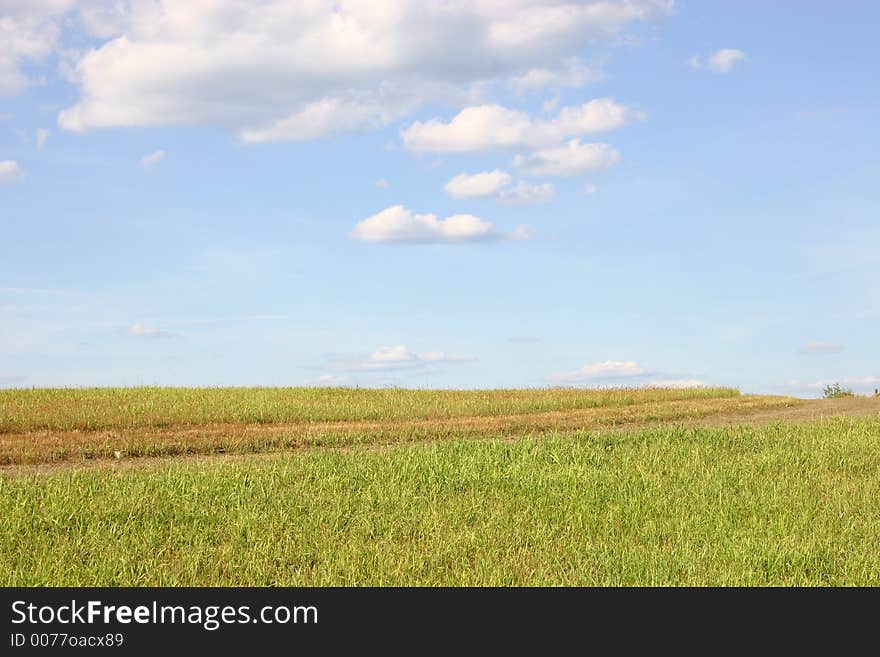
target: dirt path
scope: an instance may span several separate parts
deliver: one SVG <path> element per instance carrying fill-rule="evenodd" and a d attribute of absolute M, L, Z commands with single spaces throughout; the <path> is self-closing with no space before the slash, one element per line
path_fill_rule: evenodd
<path fill-rule="evenodd" d="M 781 421 L 799 423 L 806 423 L 830 417 L 880 416 L 880 397 L 857 397 L 830 399 L 806 400 L 796 405 L 765 409 L 761 408 L 717 413 L 707 417 L 664 421 L 636 422 L 586 429 L 597 434 L 615 431 L 636 431 L 666 425 L 697 427 L 717 427 L 741 425 L 758 426 L 770 424 Z M 98 459 L 83 461 L 68 461 L 0 466 L 0 473 L 21 476 L 47 474 L 60 471 L 95 469 L 111 472 L 145 468 L 173 463 L 204 463 L 233 462 L 274 457 L 285 451 L 320 450 L 349 451 L 372 451 L 398 446 L 409 446 L 433 443 L 436 439 L 402 442 L 396 441 L 355 446 L 321 446 L 286 449 L 276 449 L 253 453 L 209 454 L 193 454 L 158 456 L 147 456 L 118 459 Z M 511 436 L 504 440 L 517 440 L 518 436 Z"/>
<path fill-rule="evenodd" d="M 759 425 L 769 424 L 778 421 L 803 422 L 814 421 L 825 417 L 844 416 L 850 417 L 880 415 L 880 397 L 853 396 L 830 399 L 808 400 L 797 406 L 751 411 L 740 413 L 724 413 L 684 423 L 693 426 L 728 426 L 736 424 Z"/>

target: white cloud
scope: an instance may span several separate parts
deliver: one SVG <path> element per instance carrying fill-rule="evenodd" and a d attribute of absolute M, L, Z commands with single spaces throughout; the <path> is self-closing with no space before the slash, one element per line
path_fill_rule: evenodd
<path fill-rule="evenodd" d="M 317 387 L 350 387 L 354 385 L 354 381 L 350 377 L 328 374 L 324 374 L 305 382 L 305 385 Z"/>
<path fill-rule="evenodd" d="M 502 203 L 518 204 L 545 201 L 554 198 L 555 190 L 552 184 L 532 184 L 525 181 L 519 181 L 516 186 L 510 187 L 513 179 L 511 175 L 505 171 L 497 169 L 492 171 L 473 174 L 463 173 L 456 176 L 447 183 L 444 188 L 448 195 L 457 199 L 482 198 L 494 198 Z"/>
<path fill-rule="evenodd" d="M 104 3 L 96 10 L 91 2 L 79 9 L 79 24 L 100 39 L 97 47 L 71 56 L 70 73 L 81 94 L 77 102 L 60 113 L 59 126 L 78 131 L 107 127 L 184 124 L 210 124 L 230 127 L 248 141 L 307 139 L 333 132 L 382 124 L 431 100 L 460 99 L 478 85 L 515 82 L 521 86 L 579 84 L 590 76 L 573 58 L 595 43 L 614 41 L 635 23 L 660 19 L 672 10 L 672 0 L 606 0 L 600 3 L 565 0 L 496 0 L 468 3 L 433 0 L 352 0 L 300 2 L 291 0 L 201 0 L 197 2 L 157 1 Z"/>
<path fill-rule="evenodd" d="M 743 51 L 736 49 L 721 49 L 704 60 L 699 56 L 692 57 L 688 62 L 691 67 L 697 69 L 706 69 L 718 74 L 726 74 L 730 72 L 736 64 L 747 60 L 747 56 Z"/>
<path fill-rule="evenodd" d="M 156 165 L 165 159 L 167 155 L 166 151 L 160 149 L 142 157 L 140 161 L 142 166 L 146 168 L 150 168 Z"/>
<path fill-rule="evenodd" d="M 19 166 L 17 162 L 12 160 L 2 160 L 0 163 L 0 184 L 8 184 L 19 183 L 23 181 L 25 176 L 23 169 Z"/>
<path fill-rule="evenodd" d="M 573 139 L 563 145 L 536 151 L 527 156 L 517 156 L 514 160 L 514 165 L 528 174 L 546 176 L 569 176 L 595 172 L 610 167 L 620 161 L 620 154 L 607 144 L 601 143 L 582 144 L 579 139 Z"/>
<path fill-rule="evenodd" d="M 36 129 L 36 145 L 39 150 L 43 148 L 51 133 L 49 129 Z"/>
<path fill-rule="evenodd" d="M 512 178 L 508 172 L 497 169 L 492 171 L 474 174 L 462 173 L 457 175 L 448 182 L 444 188 L 448 195 L 457 199 L 462 199 L 495 196 L 501 188 L 511 184 Z"/>
<path fill-rule="evenodd" d="M 501 202 L 515 204 L 522 204 L 547 201 L 555 197 L 555 188 L 551 183 L 533 184 L 521 180 L 517 185 L 511 188 L 501 190 L 498 195 L 498 198 Z"/>
<path fill-rule="evenodd" d="M 2 5 L 0 20 L 0 96 L 18 94 L 35 82 L 22 71 L 22 65 L 42 62 L 57 48 L 60 32 L 57 20 L 62 14 L 73 6 L 75 0 L 6 0 Z"/>
<path fill-rule="evenodd" d="M 474 358 L 455 355 L 440 351 L 434 351 L 418 353 L 403 345 L 388 347 L 381 347 L 368 356 L 364 357 L 333 357 L 325 363 L 324 368 L 329 370 L 347 372 L 379 372 L 425 370 L 439 364 L 473 362 Z"/>
<path fill-rule="evenodd" d="M 840 353 L 843 349 L 842 345 L 824 342 L 811 342 L 800 347 L 798 352 L 806 354 L 827 353 Z"/>
<path fill-rule="evenodd" d="M 683 379 L 653 379 L 642 385 L 649 387 L 666 388 L 687 388 L 706 387 L 707 383 L 701 380 L 690 378 Z"/>
<path fill-rule="evenodd" d="M 558 373 L 547 377 L 548 381 L 564 384 L 609 385 L 623 385 L 633 387 L 682 388 L 702 387 L 706 385 L 704 381 L 689 377 L 678 377 L 650 370 L 634 361 L 626 361 L 606 360 L 606 361 L 588 364 L 574 371 Z"/>
<path fill-rule="evenodd" d="M 390 183 L 386 179 L 382 178 L 375 181 L 374 186 L 379 189 L 387 189 L 390 187 Z"/>
<path fill-rule="evenodd" d="M 349 236 L 353 239 L 375 243 L 386 242 L 409 243 L 456 243 L 514 239 L 527 239 L 530 235 L 521 227 L 511 234 L 496 231 L 491 223 L 467 214 L 452 215 L 444 219 L 438 219 L 434 214 L 415 214 L 400 204 L 388 208 L 358 223 Z"/>
<path fill-rule="evenodd" d="M 586 183 L 582 188 L 581 193 L 584 195 L 591 195 L 595 194 L 598 190 L 597 185 L 590 183 Z"/>
<path fill-rule="evenodd" d="M 509 83 L 510 87 L 521 93 L 526 91 L 540 89 L 558 89 L 564 87 L 581 87 L 589 83 L 601 80 L 603 76 L 602 72 L 589 67 L 577 58 L 570 58 L 557 68 L 548 68 L 542 67 L 532 68 L 520 75 L 514 76 Z"/>
<path fill-rule="evenodd" d="M 538 148 L 558 143 L 564 139 L 599 132 L 617 129 L 635 120 L 643 120 L 646 115 L 620 105 L 609 98 L 594 99 L 579 106 L 564 107 L 553 119 L 532 119 L 527 113 L 495 105 L 470 106 L 462 110 L 448 122 L 435 118 L 425 122 L 416 122 L 400 132 L 406 148 L 419 152 L 466 152 L 504 148 L 525 147 Z"/>
<path fill-rule="evenodd" d="M 580 382 L 596 380 L 641 377 L 652 373 L 633 361 L 620 361 L 608 360 L 603 362 L 588 364 L 574 371 L 554 374 L 548 377 L 549 381 L 564 382 Z"/>
<path fill-rule="evenodd" d="M 306 141 L 330 134 L 379 127 L 388 123 L 411 109 L 411 103 L 404 98 L 388 99 L 384 102 L 362 99 L 333 97 L 320 99 L 310 103 L 288 116 L 260 128 L 246 128 L 241 131 L 241 139 L 247 143 L 260 143 L 278 141 Z"/>
<path fill-rule="evenodd" d="M 376 370 L 401 369 L 408 369 L 416 366 L 420 366 L 421 362 L 417 354 L 409 350 L 406 346 L 401 345 L 393 347 L 382 347 L 373 353 L 359 365 L 359 369 Z"/>
<path fill-rule="evenodd" d="M 845 388 L 852 388 L 858 392 L 871 392 L 876 387 L 880 387 L 880 376 L 867 375 L 869 376 L 846 377 L 833 379 L 831 378 L 810 382 L 795 380 L 788 381 L 785 385 L 790 388 L 805 390 L 821 390 L 829 385 L 838 384 Z"/>
<path fill-rule="evenodd" d="M 136 323 L 125 329 L 125 333 L 132 336 L 144 338 L 152 338 L 171 337 L 175 335 L 170 332 L 151 327 L 145 326 L 139 323 Z"/>

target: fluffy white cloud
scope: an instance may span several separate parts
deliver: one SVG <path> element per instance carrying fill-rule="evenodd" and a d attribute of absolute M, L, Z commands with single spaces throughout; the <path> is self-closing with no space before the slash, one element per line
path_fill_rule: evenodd
<path fill-rule="evenodd" d="M 574 139 L 561 146 L 553 147 L 536 151 L 527 156 L 517 156 L 514 160 L 514 165 L 528 174 L 544 176 L 569 176 L 594 172 L 610 167 L 620 161 L 620 154 L 608 144 L 600 143 L 582 144 L 579 139 Z"/>
<path fill-rule="evenodd" d="M 381 124 L 430 100 L 460 99 L 475 85 L 500 82 L 523 86 L 580 84 L 591 76 L 574 58 L 591 44 L 621 36 L 634 23 L 658 19 L 671 11 L 672 0 L 492 0 L 468 3 L 439 0 L 340 0 L 336 2 L 289 0 L 130 0 L 94 6 L 88 2 L 79 12 L 79 24 L 104 41 L 97 47 L 72 57 L 71 76 L 80 89 L 80 100 L 60 114 L 59 123 L 64 129 L 83 130 L 105 127 L 205 123 L 229 126 L 249 141 L 306 139 L 336 131 Z"/>
<path fill-rule="evenodd" d="M 146 168 L 150 168 L 156 165 L 166 158 L 167 154 L 165 150 L 159 149 L 142 157 L 140 161 L 142 166 Z"/>
<path fill-rule="evenodd" d="M 2 160 L 0 163 L 0 184 L 10 184 L 22 182 L 24 179 L 24 172 L 17 162 L 12 160 Z"/>
<path fill-rule="evenodd" d="M 429 363 L 467 362 L 473 359 L 453 355 L 438 351 L 428 352 L 419 354 L 412 351 L 404 345 L 380 348 L 361 363 L 360 369 L 369 370 L 388 370 L 422 368 Z"/>
<path fill-rule="evenodd" d="M 521 204 L 547 201 L 555 197 L 555 188 L 551 183 L 533 184 L 521 180 L 517 185 L 508 189 L 504 189 L 499 192 L 498 198 L 501 202 L 513 204 Z"/>
<path fill-rule="evenodd" d="M 520 227 L 512 234 L 496 231 L 491 223 L 468 214 L 453 215 L 441 220 L 432 214 L 415 214 L 400 204 L 388 208 L 358 223 L 350 234 L 350 238 L 374 243 L 387 242 L 410 243 L 455 243 L 515 239 L 526 239 L 530 235 Z"/>
<path fill-rule="evenodd" d="M 497 105 L 485 105 L 466 107 L 448 122 L 436 118 L 425 122 L 416 122 L 400 132 L 406 148 L 419 152 L 463 152 L 520 147 L 538 148 L 558 143 L 567 138 L 616 129 L 636 120 L 645 119 L 645 114 L 625 107 L 608 98 L 592 100 L 579 106 L 564 107 L 553 119 L 534 119 L 524 112 L 510 109 Z"/>
<path fill-rule="evenodd" d="M 134 337 L 151 338 L 171 337 L 175 334 L 157 328 L 145 326 L 139 323 L 136 323 L 125 329 L 125 333 Z"/>
<path fill-rule="evenodd" d="M 375 370 L 408 369 L 421 366 L 421 361 L 417 354 L 408 349 L 406 346 L 401 345 L 393 347 L 381 347 L 358 365 L 360 369 Z"/>
<path fill-rule="evenodd" d="M 806 354 L 829 353 L 840 353 L 843 349 L 842 345 L 824 342 L 811 342 L 800 347 L 798 352 Z"/>
<path fill-rule="evenodd" d="M 462 199 L 494 196 L 504 187 L 510 184 L 512 179 L 509 173 L 498 169 L 491 171 L 474 174 L 462 173 L 457 175 L 448 182 L 444 188 L 448 195 L 457 199 Z"/>
<path fill-rule="evenodd" d="M 640 377 L 652 373 L 633 361 L 620 361 L 608 360 L 603 362 L 588 364 L 574 371 L 554 374 L 547 378 L 551 381 L 562 382 L 579 382 L 608 379 Z"/>
<path fill-rule="evenodd" d="M 747 60 L 746 54 L 742 51 L 737 49 L 721 49 L 704 60 L 698 56 L 694 56 L 689 60 L 689 64 L 696 69 L 706 69 L 719 74 L 726 74 L 730 72 L 737 63 Z"/>

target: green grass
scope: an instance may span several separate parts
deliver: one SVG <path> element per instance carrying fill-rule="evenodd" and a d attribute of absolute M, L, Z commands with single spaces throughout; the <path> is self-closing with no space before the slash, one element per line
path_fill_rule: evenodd
<path fill-rule="evenodd" d="M 447 418 L 465 416 L 486 416 L 619 406 L 660 401 L 736 397 L 739 391 L 729 388 L 653 389 L 615 389 L 593 390 L 562 388 L 503 390 L 438 390 L 319 388 L 183 388 L 134 387 L 130 388 L 30 389 L 0 390 L 0 434 L 39 430 L 76 430 L 125 429 L 182 425 L 202 425 L 215 423 L 256 424 L 292 422 L 402 420 Z"/>
<path fill-rule="evenodd" d="M 880 585 L 880 419 L 834 419 L 811 424 L 707 429 L 668 427 L 629 433 L 538 435 L 511 442 L 466 440 L 372 450 L 318 451 L 204 462 L 186 461 L 140 469 L 58 471 L 48 475 L 0 475 L 0 585 L 479 585 L 676 584 L 699 585 Z"/>

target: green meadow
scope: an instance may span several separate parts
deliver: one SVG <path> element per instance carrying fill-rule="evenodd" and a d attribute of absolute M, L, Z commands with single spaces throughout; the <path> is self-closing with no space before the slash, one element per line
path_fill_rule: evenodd
<path fill-rule="evenodd" d="M 295 450 L 271 454 L 157 460 L 137 467 L 67 467 L 47 470 L 7 469 L 0 476 L 0 585 L 880 585 L 880 415 L 864 418 L 834 418 L 804 423 L 775 422 L 761 426 L 695 427 L 672 425 L 628 431 L 537 432 L 514 439 L 462 439 L 368 448 Z M 53 421 L 67 425 L 91 416 L 72 412 L 56 417 L 48 413 L 30 421 L 41 426 Z M 192 399 L 184 413 L 245 413 L 241 410 L 217 411 Z M 431 412 L 447 412 L 461 401 L 453 395 L 433 406 Z M 112 410 L 114 420 L 135 417 L 141 410 L 123 406 Z M 325 405 L 322 413 L 344 412 Z"/>

